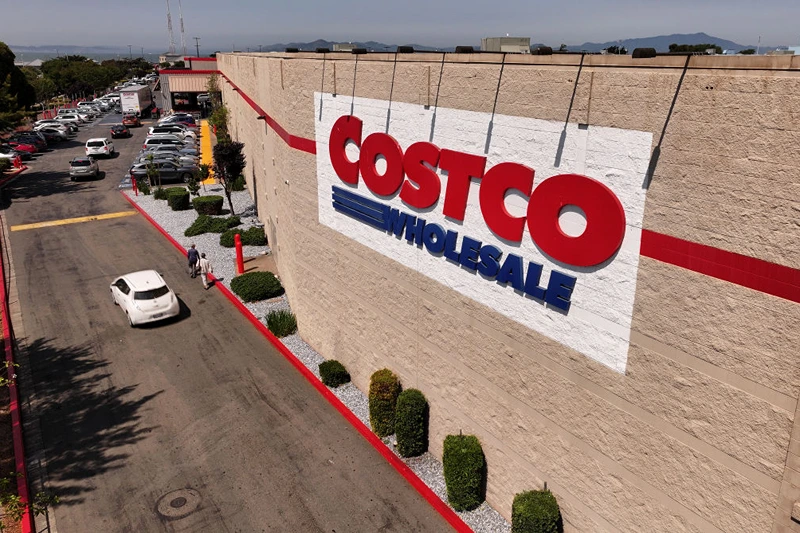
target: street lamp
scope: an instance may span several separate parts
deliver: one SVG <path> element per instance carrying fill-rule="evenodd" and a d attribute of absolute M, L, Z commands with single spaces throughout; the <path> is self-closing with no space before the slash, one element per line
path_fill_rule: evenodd
<path fill-rule="evenodd" d="M 132 59 L 132 45 L 129 44 L 128 46 L 129 48 L 129 58 Z"/>

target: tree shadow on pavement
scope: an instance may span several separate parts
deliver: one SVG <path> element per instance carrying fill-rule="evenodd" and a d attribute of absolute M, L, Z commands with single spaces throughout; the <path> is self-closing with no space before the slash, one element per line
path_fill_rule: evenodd
<path fill-rule="evenodd" d="M 48 490 L 60 498 L 59 505 L 72 505 L 81 503 L 93 489 L 90 478 L 122 467 L 130 454 L 125 449 L 146 437 L 155 428 L 141 425 L 141 409 L 163 391 L 144 396 L 136 394 L 137 385 L 118 387 L 114 385 L 108 361 L 99 358 L 89 345 L 61 349 L 54 347 L 49 339 L 37 339 L 24 345 L 36 394 L 34 414 L 38 415 L 49 485 Z"/>

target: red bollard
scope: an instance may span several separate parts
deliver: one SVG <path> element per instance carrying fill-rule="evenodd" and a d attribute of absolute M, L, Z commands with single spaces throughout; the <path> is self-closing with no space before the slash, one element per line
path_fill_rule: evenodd
<path fill-rule="evenodd" d="M 136 181 L 136 180 L 132 175 L 131 179 L 132 185 L 132 189 L 134 190 L 135 196 L 138 196 L 138 187 Z"/>
<path fill-rule="evenodd" d="M 244 273 L 244 266 L 242 246 L 240 234 L 234 234 L 234 238 L 236 253 L 236 262 L 237 274 L 240 275 Z"/>

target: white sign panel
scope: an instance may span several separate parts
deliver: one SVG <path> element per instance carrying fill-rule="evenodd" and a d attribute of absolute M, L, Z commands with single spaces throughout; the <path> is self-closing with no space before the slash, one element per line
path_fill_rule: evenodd
<path fill-rule="evenodd" d="M 482 304 L 519 323 L 623 374 L 626 366 L 639 257 L 641 229 L 646 193 L 643 183 L 651 152 L 652 133 L 575 124 L 499 115 L 394 102 L 377 100 L 316 92 L 315 104 L 319 222 L 326 226 Z M 372 192 L 360 176 L 356 184 L 348 183 L 337 174 L 329 154 L 330 133 L 339 119 L 352 114 L 363 122 L 362 143 L 349 143 L 345 150 L 348 161 L 359 161 L 359 148 L 372 133 L 389 134 L 405 152 L 413 143 L 430 142 L 440 149 L 486 157 L 486 171 L 500 163 L 517 163 L 534 169 L 533 192 L 551 177 L 568 174 L 587 176 L 613 192 L 624 210 L 624 223 L 620 223 L 621 246 L 608 260 L 593 266 L 575 266 L 553 258 L 556 254 L 545 253 L 526 228 L 520 243 L 502 238 L 487 225 L 481 206 L 480 179 L 470 180 L 463 221 L 444 215 L 443 206 L 449 173 L 435 168 L 441 184 L 441 196 L 430 208 L 418 209 L 403 201 L 398 194 L 379 196 Z M 433 229 L 456 233 L 461 253 L 470 242 L 502 251 L 498 264 L 513 256 L 522 259 L 528 271 L 540 272 L 540 288 L 548 288 L 548 279 L 574 280 L 565 291 L 566 306 L 551 305 L 516 286 L 468 268 L 416 243 L 399 232 L 374 227 L 334 206 L 337 201 L 369 203 L 373 212 L 382 212 L 388 221 L 390 208 L 395 223 L 398 215 L 425 220 Z M 593 220 L 568 204 L 557 218 L 559 228 L 568 236 L 579 236 Z M 505 208 L 510 216 L 525 217 L 530 198 L 517 192 L 505 193 Z M 389 162 L 380 157 L 374 165 L 378 173 L 386 173 Z"/>

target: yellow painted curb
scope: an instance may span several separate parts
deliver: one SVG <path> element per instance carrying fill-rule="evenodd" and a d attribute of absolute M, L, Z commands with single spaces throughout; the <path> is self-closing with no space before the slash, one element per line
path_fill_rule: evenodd
<path fill-rule="evenodd" d="M 213 156 L 211 142 L 211 131 L 207 120 L 203 119 L 200 123 L 200 129 L 201 141 L 200 145 L 201 151 L 201 163 L 211 166 L 213 165 Z M 204 184 L 212 184 L 217 183 L 213 176 L 214 176 L 213 169 L 210 172 L 209 178 L 201 182 Z"/>
<path fill-rule="evenodd" d="M 112 213 L 90 216 L 56 220 L 36 223 L 17 225 L 9 227 L 11 231 L 19 231 L 33 229 L 56 226 L 94 221 L 124 217 L 138 214 L 138 211 L 124 211 L 122 212 Z"/>

